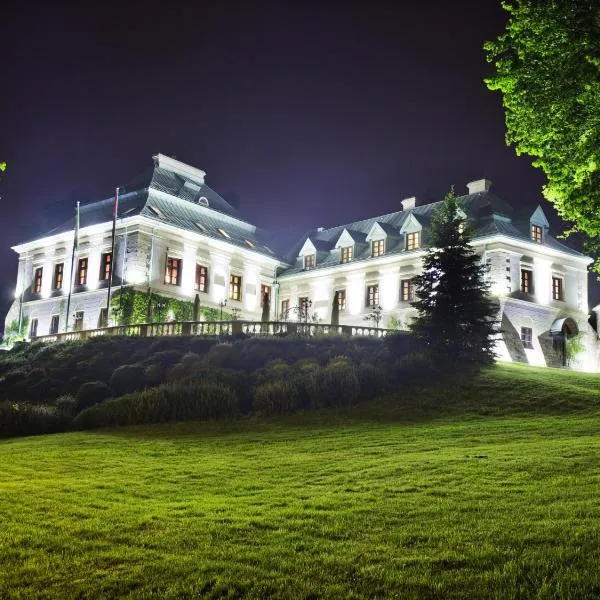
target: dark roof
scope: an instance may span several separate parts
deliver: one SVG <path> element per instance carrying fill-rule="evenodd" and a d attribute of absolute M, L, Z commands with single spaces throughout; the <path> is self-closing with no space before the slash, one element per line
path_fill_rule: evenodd
<path fill-rule="evenodd" d="M 152 169 L 148 170 L 132 184 L 121 189 L 119 198 L 118 217 L 123 218 L 140 215 L 202 235 L 222 240 L 247 249 L 275 258 L 279 258 L 270 247 L 271 236 L 244 220 L 236 209 L 206 184 L 160 166 L 158 160 Z M 112 221 L 113 217 L 114 196 L 106 199 L 80 206 L 80 228 Z M 73 230 L 75 226 L 75 216 L 46 233 L 43 237 L 59 234 Z M 219 229 L 225 231 L 229 237 L 222 234 Z M 135 184 L 138 188 L 129 192 Z M 158 192 L 162 192 L 169 196 L 164 196 Z"/>
<path fill-rule="evenodd" d="M 329 243 L 331 248 L 329 255 L 321 261 L 317 260 L 316 268 L 323 268 L 339 264 L 339 251 L 334 248 L 339 237 L 346 228 L 356 240 L 354 234 L 367 235 L 375 223 L 379 223 L 390 238 L 386 248 L 386 255 L 405 252 L 402 237 L 399 232 L 411 213 L 423 227 L 422 246 L 427 244 L 429 230 L 434 211 L 441 207 L 442 201 L 432 203 L 421 205 L 408 210 L 402 210 L 317 231 L 312 230 L 298 241 L 287 256 L 287 260 L 292 266 L 284 271 L 282 275 L 297 273 L 303 270 L 303 264 L 296 258 L 307 237 L 314 243 L 320 241 Z M 529 220 L 520 221 L 511 205 L 488 191 L 466 195 L 458 198 L 458 203 L 474 227 L 474 239 L 499 234 L 530 242 Z M 582 254 L 557 241 L 554 237 L 546 233 L 544 237 L 544 245 L 559 251 L 578 256 Z M 355 244 L 354 261 L 363 260 L 371 258 L 369 244 Z"/>

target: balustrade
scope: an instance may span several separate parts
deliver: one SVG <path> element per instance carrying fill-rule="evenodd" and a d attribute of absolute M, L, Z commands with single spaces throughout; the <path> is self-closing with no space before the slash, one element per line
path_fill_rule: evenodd
<path fill-rule="evenodd" d="M 36 341 L 48 342 L 69 341 L 104 336 L 123 336 L 146 337 L 183 336 L 229 337 L 243 334 L 249 336 L 293 336 L 306 337 L 336 335 L 355 336 L 369 336 L 382 337 L 393 331 L 374 327 L 342 325 L 333 325 L 325 323 L 307 323 L 287 321 L 271 321 L 267 322 L 234 320 L 236 321 L 216 321 L 180 322 L 172 321 L 168 322 L 113 326 L 109 327 L 38 336 L 32 339 Z"/>

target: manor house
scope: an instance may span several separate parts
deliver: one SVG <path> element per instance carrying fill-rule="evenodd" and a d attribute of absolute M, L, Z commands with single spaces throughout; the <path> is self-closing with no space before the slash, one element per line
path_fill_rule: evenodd
<path fill-rule="evenodd" d="M 81 206 L 77 226 L 74 218 L 39 238 L 13 247 L 19 258 L 15 300 L 6 318 L 7 326 L 14 321 L 27 322 L 29 338 L 72 330 L 88 330 L 111 324 L 118 316 L 108 313 L 108 291 L 131 289 L 192 301 L 198 296 L 203 306 L 233 310 L 244 320 L 260 320 L 264 295 L 270 296 L 271 320 L 310 320 L 329 323 L 335 296 L 338 305 L 340 324 L 362 326 L 375 315 L 380 327 L 404 327 L 415 313 L 409 302 L 414 298 L 413 277 L 420 272 L 433 212 L 442 202 L 419 205 L 415 197 L 402 200 L 397 211 L 352 223 L 311 231 L 283 259 L 270 247 L 268 235 L 242 217 L 238 211 L 205 183 L 205 172 L 159 153 L 146 179 L 130 189 L 120 189 L 116 220 L 113 198 Z M 498 300 L 503 334 L 497 349 L 501 359 L 555 366 L 565 364 L 565 341 L 577 335 L 585 349 L 574 359 L 573 367 L 599 371 L 598 335 L 588 322 L 587 267 L 593 260 L 556 240 L 541 206 L 525 219 L 517 216 L 513 208 L 490 191 L 491 183 L 484 179 L 467 183 L 468 193 L 458 199 L 462 214 L 473 233 L 473 245 L 488 269 L 492 293 Z"/>

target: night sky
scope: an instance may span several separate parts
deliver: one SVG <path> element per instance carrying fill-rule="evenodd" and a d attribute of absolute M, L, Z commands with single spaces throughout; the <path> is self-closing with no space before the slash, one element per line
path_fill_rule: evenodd
<path fill-rule="evenodd" d="M 9 163 L 0 185 L 0 312 L 2 321 L 15 287 L 17 260 L 9 246 L 38 236 L 71 215 L 76 199 L 84 203 L 111 196 L 116 185 L 125 185 L 152 164 L 151 156 L 160 151 L 207 171 L 207 184 L 226 197 L 235 193 L 240 199 L 240 211 L 248 220 L 276 234 L 279 250 L 287 250 L 307 229 L 338 224 L 397 210 L 402 198 L 416 195 L 421 203 L 440 199 L 452 184 L 463 194 L 467 180 L 491 178 L 494 191 L 514 206 L 529 211 L 540 202 L 548 215 L 553 209 L 541 198 L 542 173 L 504 144 L 504 117 L 499 94 L 488 91 L 482 80 L 490 70 L 481 45 L 502 31 L 506 17 L 499 0 L 386 2 L 213 2 L 165 3 L 105 3 L 13 2 L 0 9 L 0 159 Z"/>

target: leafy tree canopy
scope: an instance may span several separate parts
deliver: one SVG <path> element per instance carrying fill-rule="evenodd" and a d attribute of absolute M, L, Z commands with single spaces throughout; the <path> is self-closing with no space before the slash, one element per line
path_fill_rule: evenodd
<path fill-rule="evenodd" d="M 4 172 L 5 171 L 7 166 L 6 162 L 0 162 L 0 171 Z"/>
<path fill-rule="evenodd" d="M 561 217 L 573 223 L 572 231 L 581 231 L 589 237 L 588 250 L 600 251 L 600 2 L 595 0 L 512 0 L 501 4 L 510 15 L 506 28 L 496 41 L 484 44 L 488 61 L 495 64 L 495 74 L 486 80 L 488 88 L 502 93 L 507 129 L 506 139 L 508 144 L 514 144 L 517 154 L 527 154 L 534 157 L 534 165 L 543 169 L 547 179 L 544 195 L 556 208 Z M 600 260 L 594 267 L 600 273 Z"/>
<path fill-rule="evenodd" d="M 434 215 L 431 228 L 431 246 L 426 253 L 421 274 L 415 278 L 416 300 L 411 304 L 420 312 L 411 325 L 412 331 L 425 342 L 430 354 L 443 361 L 456 364 L 491 363 L 494 359 L 494 342 L 498 308 L 488 295 L 488 285 L 485 281 L 486 268 L 470 244 L 471 236 L 459 210 L 454 187 L 446 196 L 442 207 Z"/>

